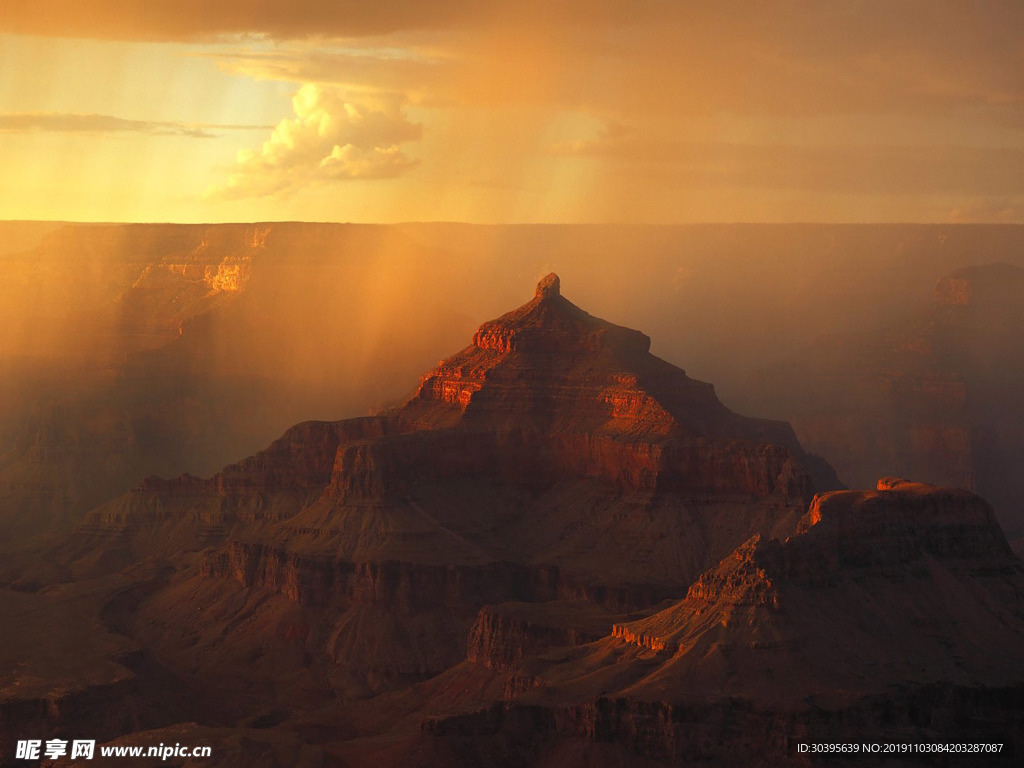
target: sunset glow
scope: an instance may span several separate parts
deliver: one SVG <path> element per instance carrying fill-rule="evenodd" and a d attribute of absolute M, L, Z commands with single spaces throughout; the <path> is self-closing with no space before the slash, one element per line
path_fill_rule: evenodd
<path fill-rule="evenodd" d="M 1024 221 L 1024 49 L 1018 44 L 1024 9 L 1017 2 L 927 2 L 623 3 L 388 3 L 383 7 L 305 0 L 297 4 L 169 2 L 126 4 L 110 0 L 54 1 L 6 6 L 0 18 L 0 157 L 5 169 L 0 218 L 127 221 L 327 220 L 332 221 L 610 222 L 775 221 Z"/>

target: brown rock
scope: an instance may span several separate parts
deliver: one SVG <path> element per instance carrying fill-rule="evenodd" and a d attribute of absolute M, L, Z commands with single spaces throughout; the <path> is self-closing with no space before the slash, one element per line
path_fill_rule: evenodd
<path fill-rule="evenodd" d="M 1024 567 L 1010 552 L 988 505 L 971 493 L 883 477 L 884 490 L 839 492 L 818 496 L 803 523 L 802 532 L 782 542 L 755 537 L 694 582 L 685 599 L 644 619 L 615 624 L 611 636 L 555 657 L 536 655 L 529 663 L 531 682 L 486 711 L 430 721 L 428 732 L 469 756 L 497 742 L 528 743 L 538 752 L 575 743 L 580 766 L 600 754 L 598 743 L 623 743 L 636 757 L 667 765 L 693 760 L 727 763 L 788 764 L 791 740 L 857 743 L 872 739 L 912 741 L 981 738 L 990 731 L 1015 749 L 1024 728 L 1024 675 L 1016 662 L 1024 651 Z"/>
<path fill-rule="evenodd" d="M 144 558 L 165 558 L 174 573 L 135 604 L 110 613 L 148 649 L 206 692 L 205 705 L 237 719 L 268 717 L 266 695 L 290 709 L 395 692 L 452 669 L 470 652 L 480 675 L 497 675 L 509 694 L 527 687 L 535 670 L 519 666 L 539 649 L 585 644 L 661 601 L 684 594 L 697 575 L 751 537 L 791 534 L 815 491 L 829 488 L 830 475 L 806 456 L 787 424 L 739 416 L 719 402 L 712 386 L 651 355 L 646 335 L 593 317 L 566 300 L 554 275 L 541 281 L 531 302 L 481 326 L 470 346 L 438 364 L 404 403 L 370 418 L 298 424 L 265 449 L 209 477 L 148 478 L 133 492 L 94 510 L 81 530 L 64 541 L 51 559 L 72 579 L 105 578 Z M 743 585 L 716 587 L 709 581 L 693 595 L 732 594 Z"/>

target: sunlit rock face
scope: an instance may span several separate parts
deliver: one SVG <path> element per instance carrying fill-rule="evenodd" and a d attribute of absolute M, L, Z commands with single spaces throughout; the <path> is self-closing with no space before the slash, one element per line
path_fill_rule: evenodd
<path fill-rule="evenodd" d="M 264 250 L 271 230 L 270 226 L 248 226 L 229 229 L 210 228 L 203 232 L 200 242 L 188 251 L 171 253 L 146 266 L 132 284 L 119 298 L 120 323 L 137 330 L 157 333 L 175 330 L 180 334 L 188 321 L 201 316 L 244 291 L 252 275 L 254 257 Z"/>
<path fill-rule="evenodd" d="M 803 453 L 786 424 L 740 417 L 721 404 L 710 385 L 690 379 L 682 371 L 649 354 L 650 339 L 642 333 L 592 317 L 561 296 L 558 276 L 552 274 L 541 281 L 531 302 L 480 327 L 470 347 L 445 360 L 424 376 L 415 395 L 401 411 L 411 417 L 439 423 L 449 420 L 468 430 L 515 431 L 522 436 L 540 435 L 554 465 L 596 476 L 604 475 L 634 489 L 677 488 L 798 497 L 811 487 L 805 469 L 798 466 Z"/>

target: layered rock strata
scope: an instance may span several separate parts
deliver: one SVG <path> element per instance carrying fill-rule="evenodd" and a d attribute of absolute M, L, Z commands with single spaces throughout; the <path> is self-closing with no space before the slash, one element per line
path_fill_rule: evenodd
<path fill-rule="evenodd" d="M 562 297 L 557 276 L 547 276 L 526 305 L 481 326 L 469 347 L 437 364 L 403 404 L 369 418 L 298 424 L 268 448 L 208 478 L 147 479 L 132 493 L 96 509 L 57 559 L 72 577 L 99 576 L 145 557 L 193 558 L 172 593 L 211 615 L 224 616 L 226 636 L 218 644 L 249 643 L 239 624 L 230 622 L 231 601 L 258 594 L 295 605 L 310 628 L 295 640 L 315 664 L 340 662 L 356 670 L 344 691 L 379 691 L 415 675 L 436 674 L 460 659 L 466 643 L 451 644 L 453 633 L 469 631 L 486 604 L 580 600 L 622 614 L 683 594 L 694 576 L 752 535 L 783 536 L 793 531 L 815 491 L 835 487 L 835 477 L 824 463 L 804 453 L 788 424 L 739 416 L 717 400 L 713 388 L 650 354 L 646 335 L 593 317 Z M 186 633 L 169 630 L 152 635 L 162 654 L 202 665 Z M 582 641 L 592 635 L 563 627 L 543 642 Z M 397 641 L 407 631 L 420 632 L 428 653 Z M 361 649 L 359 662 L 337 658 L 341 646 Z M 524 650 L 545 634 L 534 627 L 523 635 Z M 142 605 L 139 614 L 162 626 L 162 618 Z M 176 612 L 158 593 L 149 603 Z M 212 589 L 202 585 L 226 581 L 235 586 Z M 278 631 L 268 629 L 267 642 L 277 643 Z"/>

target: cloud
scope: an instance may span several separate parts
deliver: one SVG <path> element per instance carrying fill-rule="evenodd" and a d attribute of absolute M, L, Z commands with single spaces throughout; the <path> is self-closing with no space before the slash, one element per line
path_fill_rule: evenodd
<path fill-rule="evenodd" d="M 988 0 L 983 5 L 969 0 L 802 0 L 689 2 L 661 0 L 397 0 L 372 4 L 361 0 L 296 0 L 286 3 L 263 0 L 36 0 L 9 4 L 0 15 L 0 31 L 26 34 L 128 40 L 220 41 L 273 40 L 276 49 L 238 56 L 222 51 L 217 61 L 226 69 L 260 77 L 302 82 L 336 83 L 406 93 L 424 89 L 434 101 L 552 103 L 568 109 L 584 108 L 603 116 L 649 114 L 675 119 L 717 113 L 790 115 L 882 113 L 939 115 L 954 110 L 975 110 L 978 119 L 1013 126 L 1024 120 L 1024 48 L 1019 43 L 1019 30 L 1024 28 L 1024 4 L 1017 0 Z M 359 41 L 405 49 L 425 41 L 451 54 L 444 61 L 314 50 L 318 44 L 343 41 L 358 46 Z"/>
<path fill-rule="evenodd" d="M 195 124 L 172 121 L 151 121 L 127 119 L 109 115 L 81 113 L 30 112 L 0 113 L 0 131 L 17 132 L 50 132 L 98 134 L 139 133 L 154 135 L 179 136 L 195 138 L 216 138 L 220 131 L 265 129 L 270 126 L 248 125 Z"/>
<path fill-rule="evenodd" d="M 118 40 L 195 41 L 243 33 L 265 34 L 278 38 L 294 38 L 312 35 L 360 35 L 385 33 L 410 26 L 421 27 L 445 19 L 443 7 L 420 10 L 415 2 L 373 4 L 350 0 L 297 0 L 288 4 L 263 0 L 224 0 L 214 3 L 203 0 L 148 0 L 141 2 L 118 0 L 36 0 L 31 3 L 8 3 L 0 20 L 0 29 L 21 34 Z"/>
<path fill-rule="evenodd" d="M 285 3 L 275 0 L 107 0 L 34 0 L 30 2 L 7 2 L 0 17 L 0 30 L 22 34 L 121 40 L 193 41 L 246 33 L 267 35 L 279 39 L 299 39 L 309 37 L 356 37 L 387 34 L 403 30 L 426 30 L 474 27 L 490 24 L 529 26 L 540 23 L 574 27 L 601 24 L 620 24 L 644 14 L 647 9 L 666 5 L 660 0 L 519 0 L 511 3 L 488 0 L 393 0 L 375 3 L 358 0 L 295 0 Z"/>
<path fill-rule="evenodd" d="M 508 179 L 527 218 L 560 216 L 544 209 L 561 193 L 559 205 L 616 216 L 615 206 L 652 199 L 679 200 L 691 190 L 715 187 L 721 203 L 706 216 L 747 217 L 746 204 L 789 189 L 792 211 L 830 190 L 847 197 L 919 197 L 920 205 L 947 205 L 936 196 L 961 195 L 1017 200 L 1024 163 L 1024 47 L 1020 43 L 1024 5 L 1020 0 L 851 0 L 694 1 L 686 0 L 416 0 L 297 0 L 287 4 L 265 0 L 36 0 L 11 4 L 0 17 L 0 32 L 104 39 L 212 42 L 217 45 L 173 45 L 160 50 L 207 59 L 228 74 L 289 84 L 279 87 L 313 95 L 314 105 L 303 105 L 239 156 L 209 195 L 222 198 L 264 197 L 342 180 L 405 177 L 401 184 L 375 185 L 370 198 L 402 189 L 395 204 L 420 206 L 412 217 L 480 215 L 489 193 L 473 180 Z M 155 123 L 145 130 L 202 137 L 215 128 Z M 241 83 L 235 107 L 258 93 L 275 99 L 280 89 Z M 430 121 L 431 139 L 410 152 L 421 131 L 404 110 Z M 34 40 L 23 47 L 60 53 L 64 41 Z M 513 215 L 496 205 L 488 216 Z M 414 174 L 412 153 L 425 161 Z M 495 188 L 492 199 L 513 200 Z M 189 66 L 190 78 L 207 68 Z"/>
<path fill-rule="evenodd" d="M 402 94 L 403 98 L 417 104 L 436 104 L 451 101 L 452 80 L 460 76 L 460 69 L 466 65 L 456 57 L 446 56 L 436 51 L 421 51 L 410 45 L 402 48 L 370 48 L 366 47 L 279 45 L 271 51 L 249 48 L 204 52 L 198 55 L 213 61 L 225 72 L 257 79 L 339 86 L 347 92 Z"/>
<path fill-rule="evenodd" d="M 1017 197 L 1024 195 L 1024 147 L 983 147 L 944 145 L 814 145 L 684 141 L 644 134 L 631 127 L 613 123 L 599 131 L 595 137 L 553 144 L 547 150 L 554 155 L 596 159 L 617 167 L 619 175 L 693 186 L 738 187 L 924 196 L 939 194 L 978 195 Z"/>
<path fill-rule="evenodd" d="M 208 54 L 226 71 L 267 79 L 338 84 L 368 90 L 390 90 L 408 94 L 415 103 L 545 103 L 621 119 L 642 114 L 677 120 L 718 113 L 801 116 L 891 113 L 937 116 L 970 111 L 971 118 L 1014 127 L 1024 119 L 1024 52 L 1015 33 L 1024 25 L 1024 3 L 992 0 L 981 13 L 974 4 L 954 0 L 865 0 L 843 3 L 797 0 L 756 3 L 721 0 L 717 3 L 647 2 L 630 6 L 614 0 L 592 0 L 590 11 L 574 2 L 493 2 L 487 14 L 481 2 L 387 3 L 375 12 L 378 24 L 357 24 L 360 15 L 334 18 L 318 3 L 299 4 L 285 26 L 262 9 L 230 23 L 213 9 L 210 30 L 261 31 L 276 41 L 273 50 L 224 50 Z"/>
<path fill-rule="evenodd" d="M 420 139 L 423 126 L 411 122 L 402 114 L 400 102 L 384 103 L 375 108 L 346 100 L 338 91 L 308 82 L 293 97 L 294 119 L 284 119 L 275 127 L 271 136 L 258 150 L 241 150 L 225 184 L 208 190 L 207 197 L 226 199 L 257 197 L 286 193 L 310 184 L 346 180 L 394 178 L 412 168 L 417 162 L 402 151 L 399 145 Z"/>

